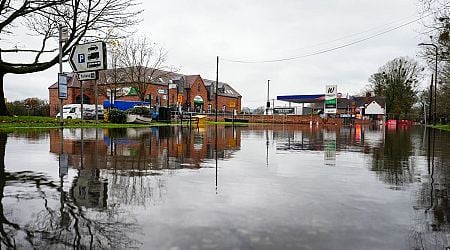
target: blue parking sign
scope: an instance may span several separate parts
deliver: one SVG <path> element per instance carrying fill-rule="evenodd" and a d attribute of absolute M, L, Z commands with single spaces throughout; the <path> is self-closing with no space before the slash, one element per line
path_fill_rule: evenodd
<path fill-rule="evenodd" d="M 85 63 L 85 54 L 78 54 L 78 63 Z"/>

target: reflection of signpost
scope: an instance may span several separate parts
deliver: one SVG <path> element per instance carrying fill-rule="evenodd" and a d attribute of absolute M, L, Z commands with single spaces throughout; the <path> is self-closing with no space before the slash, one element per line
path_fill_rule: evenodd
<path fill-rule="evenodd" d="M 337 112 L 337 85 L 327 85 L 326 88 L 325 98 L 324 105 L 324 113 L 327 114 L 336 114 Z"/>
<path fill-rule="evenodd" d="M 336 132 L 328 132 L 324 130 L 323 133 L 324 156 L 324 164 L 328 166 L 335 166 L 336 162 Z"/>
<path fill-rule="evenodd" d="M 68 157 L 67 153 L 65 153 L 61 152 L 59 156 L 59 171 L 60 177 L 62 177 L 68 174 Z"/>

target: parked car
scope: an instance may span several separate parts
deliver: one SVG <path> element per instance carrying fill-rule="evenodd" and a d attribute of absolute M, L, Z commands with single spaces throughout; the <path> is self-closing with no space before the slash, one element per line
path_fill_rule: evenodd
<path fill-rule="evenodd" d="M 63 106 L 63 119 L 80 119 L 81 117 L 81 104 L 68 104 Z M 83 107 L 84 112 L 83 113 L 84 118 L 86 118 L 86 114 L 90 112 L 94 114 L 94 120 L 95 118 L 95 105 L 91 104 L 84 104 Z M 99 117 L 104 115 L 103 112 L 103 106 L 99 105 L 98 104 L 99 116 Z M 57 113 L 56 118 L 60 118 L 60 113 Z"/>
<path fill-rule="evenodd" d="M 94 120 L 95 118 L 95 109 L 94 109 L 88 108 L 90 109 L 85 109 L 84 114 L 83 114 L 85 119 L 90 120 Z M 99 120 L 103 120 L 104 118 L 104 110 L 102 109 L 98 109 L 98 118 Z"/>

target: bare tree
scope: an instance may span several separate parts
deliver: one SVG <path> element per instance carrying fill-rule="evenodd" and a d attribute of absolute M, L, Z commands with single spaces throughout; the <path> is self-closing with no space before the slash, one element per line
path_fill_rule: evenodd
<path fill-rule="evenodd" d="M 120 44 L 119 40 L 111 40 L 108 44 L 108 65 L 109 69 L 101 72 L 99 76 L 99 80 L 98 91 L 99 95 L 102 95 L 106 97 L 110 96 L 112 100 L 111 101 L 121 97 L 125 95 L 127 86 L 126 81 L 127 77 L 124 71 L 120 67 L 119 61 L 122 53 L 119 44 Z"/>
<path fill-rule="evenodd" d="M 137 95 L 142 102 L 146 99 L 148 83 L 162 83 L 164 78 L 165 79 L 170 76 L 174 70 L 173 68 L 166 65 L 167 51 L 155 43 L 151 43 L 145 36 L 140 38 L 131 38 L 126 40 L 122 43 L 120 45 L 121 54 L 119 63 L 122 71 L 126 74 L 129 82 L 129 86 L 135 89 Z"/>
<path fill-rule="evenodd" d="M 419 0 L 422 12 L 426 15 L 429 15 L 433 18 L 427 19 L 424 23 L 426 39 L 425 42 L 432 43 L 438 47 L 438 74 L 437 78 L 440 84 L 437 87 L 436 95 L 437 107 L 436 112 L 438 117 L 446 119 L 450 118 L 450 109 L 448 108 L 450 104 L 450 34 L 450 2 L 447 0 Z M 423 52 L 423 56 L 426 60 L 430 68 L 434 69 L 436 52 L 434 48 L 430 46 L 425 46 Z"/>
<path fill-rule="evenodd" d="M 9 73 L 16 74 L 24 74 L 42 71 L 47 69 L 58 63 L 59 59 L 58 46 L 59 28 L 61 24 L 68 28 L 68 38 L 62 47 L 63 55 L 68 55 L 72 47 L 84 39 L 89 40 L 98 39 L 115 38 L 112 33 L 117 34 L 127 32 L 127 28 L 139 22 L 138 17 L 142 10 L 136 10 L 139 4 L 138 0 L 117 0 L 113 1 L 95 0 L 49 0 L 45 1 L 37 0 L 14 1 L 6 0 L 0 0 L 0 34 L 1 46 L 5 47 L 5 42 L 15 45 L 16 49 L 0 48 L 0 115 L 8 115 L 4 99 L 4 75 Z M 20 39 L 24 41 L 23 37 L 11 36 L 17 27 L 26 29 L 26 33 L 30 40 L 37 39 L 41 43 L 31 45 L 19 44 Z M 23 53 L 29 55 L 30 60 L 25 62 L 22 56 L 17 61 L 6 61 L 2 59 L 1 54 L 6 52 Z"/>

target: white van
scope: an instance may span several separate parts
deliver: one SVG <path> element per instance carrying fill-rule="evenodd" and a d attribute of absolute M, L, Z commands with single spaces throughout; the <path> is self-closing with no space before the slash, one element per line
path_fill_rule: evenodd
<path fill-rule="evenodd" d="M 81 104 L 69 104 L 63 106 L 63 119 L 81 119 Z M 83 104 L 84 114 L 85 114 L 87 110 L 95 110 L 95 105 L 93 104 Z M 99 105 L 97 106 L 98 110 L 103 110 L 103 106 L 101 105 Z M 60 117 L 60 113 L 59 112 L 56 116 L 56 118 L 59 118 Z"/>

